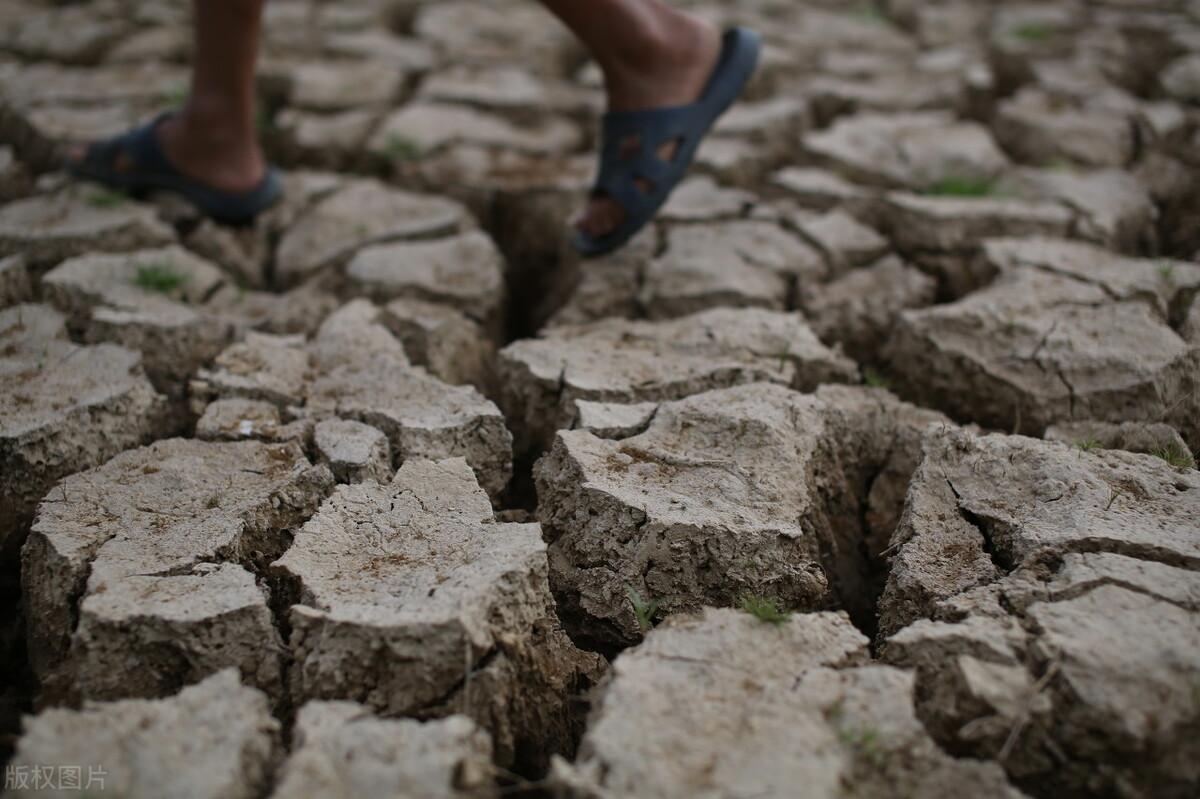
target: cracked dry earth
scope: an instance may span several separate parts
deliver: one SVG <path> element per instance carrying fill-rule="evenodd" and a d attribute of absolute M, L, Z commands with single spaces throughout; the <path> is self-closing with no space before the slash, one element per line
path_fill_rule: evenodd
<path fill-rule="evenodd" d="M 1200 4 L 1192 0 L 884 0 L 876 4 L 751 0 L 682 3 L 721 24 L 748 24 L 766 33 L 763 63 L 746 100 L 723 119 L 657 224 L 616 255 L 582 263 L 565 247 L 565 216 L 587 188 L 602 90 L 582 51 L 536 4 L 514 0 L 271 0 L 260 82 L 265 145 L 285 173 L 286 199 L 249 229 L 220 228 L 165 197 L 130 199 L 66 180 L 53 157 L 61 143 L 110 135 L 180 99 L 187 81 L 187 3 L 9 0 L 0 7 L 0 716 L 12 796 L 78 795 L 14 784 L 20 768 L 99 765 L 107 793 L 129 799 L 554 796 L 575 799 L 734 797 L 1193 797 L 1200 794 L 1200 332 Z"/>

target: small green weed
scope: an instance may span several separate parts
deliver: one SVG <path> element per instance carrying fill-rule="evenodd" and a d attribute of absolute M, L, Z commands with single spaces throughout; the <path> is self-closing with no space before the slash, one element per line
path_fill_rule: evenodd
<path fill-rule="evenodd" d="M 177 272 L 171 265 L 162 263 L 139 265 L 133 283 L 144 290 L 162 293 L 169 293 L 186 283 L 187 277 Z"/>
<path fill-rule="evenodd" d="M 656 600 L 646 600 L 631 586 L 627 586 L 627 594 L 636 617 L 641 631 L 645 633 L 654 627 L 653 617 L 657 613 L 660 603 Z"/>
<path fill-rule="evenodd" d="M 923 193 L 929 196 L 974 198 L 990 196 L 994 194 L 993 182 L 987 179 L 964 177 L 953 177 L 938 181 L 926 189 Z"/>
<path fill-rule="evenodd" d="M 1093 438 L 1089 438 L 1076 442 L 1076 445 L 1079 450 L 1086 452 L 1101 448 L 1101 445 L 1099 441 Z"/>
<path fill-rule="evenodd" d="M 1111 492 L 1110 497 L 1105 507 L 1105 511 L 1110 510 L 1117 500 L 1121 495 L 1122 493 L 1112 488 Z"/>
<path fill-rule="evenodd" d="M 1170 263 L 1164 263 L 1158 267 L 1158 273 L 1163 282 L 1169 285 L 1174 284 L 1175 278 L 1175 273 L 1176 269 L 1174 264 Z"/>
<path fill-rule="evenodd" d="M 890 18 L 878 7 L 872 3 L 867 2 L 859 4 L 853 11 L 853 16 L 863 21 L 886 25 L 890 25 Z"/>
<path fill-rule="evenodd" d="M 744 595 L 740 601 L 740 609 L 745 612 L 764 622 L 777 625 L 785 623 L 791 618 L 791 612 L 780 607 L 777 601 L 772 598 L 750 595 Z"/>
<path fill-rule="evenodd" d="M 422 147 L 415 141 L 399 134 L 388 137 L 384 147 L 385 154 L 392 159 L 402 161 L 414 160 L 420 157 L 422 153 Z"/>
<path fill-rule="evenodd" d="M 1056 32 L 1053 27 L 1041 23 L 1031 22 L 1016 26 L 1011 30 L 1012 35 L 1025 41 L 1036 42 L 1044 41 L 1054 36 Z"/>
<path fill-rule="evenodd" d="M 162 104 L 172 109 L 177 109 L 182 107 L 187 100 L 188 92 L 186 85 L 178 84 L 163 93 L 162 100 Z"/>
<path fill-rule="evenodd" d="M 879 744 L 880 737 L 878 731 L 870 727 L 865 727 L 857 730 L 844 728 L 840 730 L 839 737 L 844 744 L 854 749 L 876 766 L 882 765 L 884 758 L 884 753 Z"/>
<path fill-rule="evenodd" d="M 101 189 L 88 194 L 86 199 L 87 203 L 93 207 L 100 208 L 110 208 L 119 206 L 123 204 L 127 201 L 127 197 L 123 194 L 107 190 Z"/>
<path fill-rule="evenodd" d="M 1181 449 L 1176 445 L 1172 445 L 1154 450 L 1150 454 L 1161 459 L 1176 469 L 1193 469 L 1196 465 L 1194 458 L 1190 452 Z"/>
<path fill-rule="evenodd" d="M 885 389 L 890 388 L 891 381 L 885 376 L 871 368 L 866 368 L 864 371 L 864 381 L 867 386 L 872 387 Z"/>

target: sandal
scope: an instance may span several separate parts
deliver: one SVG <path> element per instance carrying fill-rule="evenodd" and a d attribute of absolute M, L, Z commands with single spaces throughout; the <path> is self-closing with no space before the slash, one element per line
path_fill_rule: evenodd
<path fill-rule="evenodd" d="M 179 194 L 206 215 L 219 222 L 231 224 L 246 224 L 277 201 L 282 193 L 279 175 L 270 167 L 256 186 L 244 192 L 229 192 L 211 188 L 183 175 L 169 162 L 159 144 L 155 128 L 171 115 L 165 112 L 147 123 L 115 137 L 90 144 L 83 158 L 68 165 L 69 171 L 75 177 L 95 181 L 110 188 L 136 194 L 154 190 L 165 190 Z M 116 165 L 122 153 L 128 158 L 132 168 L 120 170 Z"/>
<path fill-rule="evenodd" d="M 602 144 L 599 173 L 591 197 L 607 197 L 624 210 L 623 220 L 608 233 L 595 237 L 581 230 L 576 231 L 572 245 L 584 256 L 591 257 L 606 254 L 624 245 L 652 220 L 691 166 L 700 143 L 715 122 L 736 100 L 755 71 L 761 46 L 759 34 L 744 28 L 733 28 L 724 33 L 722 52 L 706 87 L 697 101 L 685 106 L 607 113 L 602 120 Z M 675 143 L 675 151 L 669 160 L 658 155 L 662 147 Z"/>

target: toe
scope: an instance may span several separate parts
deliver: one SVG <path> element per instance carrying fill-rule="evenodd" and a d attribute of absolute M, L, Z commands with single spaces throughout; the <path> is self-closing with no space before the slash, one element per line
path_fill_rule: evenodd
<path fill-rule="evenodd" d="M 610 232 L 619 225 L 622 213 L 618 205 L 610 199 L 603 197 L 598 197 L 590 200 L 588 204 L 576 222 L 577 228 L 593 237 L 600 237 Z"/>

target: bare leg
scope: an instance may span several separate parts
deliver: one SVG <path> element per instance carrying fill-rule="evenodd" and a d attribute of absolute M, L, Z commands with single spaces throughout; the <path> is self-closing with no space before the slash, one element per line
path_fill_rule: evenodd
<path fill-rule="evenodd" d="M 546 7 L 569 27 L 591 52 L 605 76 L 609 110 L 634 110 L 685 104 L 696 100 L 707 83 L 720 52 L 720 34 L 714 27 L 701 20 L 679 11 L 659 0 L 540 0 Z M 592 199 L 576 224 L 591 235 L 599 237 L 620 223 L 623 212 L 617 204 L 605 198 Z"/>
<path fill-rule="evenodd" d="M 262 15 L 265 0 L 194 0 L 194 51 L 190 92 L 183 109 L 157 128 L 160 141 L 169 160 L 182 173 L 208 186 L 229 191 L 241 191 L 251 188 L 261 180 L 265 170 L 265 162 L 257 140 L 255 90 L 255 67 L 260 39 Z M 74 157 L 83 157 L 80 150 Z"/>

